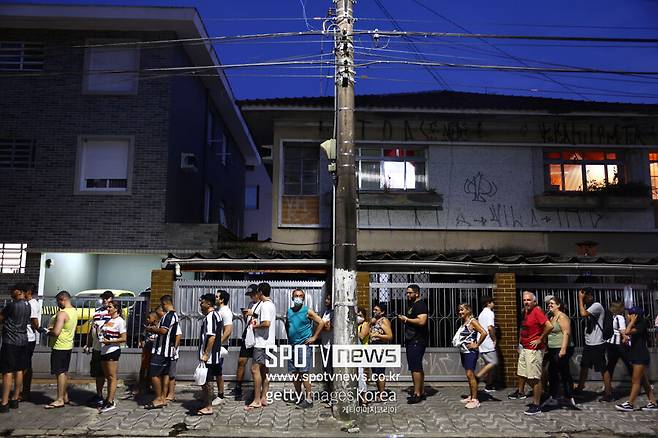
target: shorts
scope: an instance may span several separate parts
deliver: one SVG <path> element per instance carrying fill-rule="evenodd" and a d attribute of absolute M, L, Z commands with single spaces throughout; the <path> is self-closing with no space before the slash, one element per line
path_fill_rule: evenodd
<path fill-rule="evenodd" d="M 206 365 L 208 370 L 207 379 L 207 381 L 212 378 L 217 378 L 222 376 L 223 374 L 223 357 L 218 364 L 208 364 Z"/>
<path fill-rule="evenodd" d="M 605 344 L 600 344 L 591 346 L 586 344 L 583 349 L 580 365 L 581 368 L 587 368 L 589 369 L 593 367 L 596 372 L 603 372 L 606 368 L 606 364 L 605 351 L 606 347 Z"/>
<path fill-rule="evenodd" d="M 57 375 L 68 372 L 72 351 L 73 350 L 52 350 L 50 359 L 51 365 L 51 375 Z"/>
<path fill-rule="evenodd" d="M 497 366 L 499 362 L 498 354 L 497 351 L 490 351 L 486 352 L 479 352 L 479 357 L 483 359 L 484 364 L 487 365 L 491 364 L 492 365 Z"/>
<path fill-rule="evenodd" d="M 253 353 L 253 362 L 259 364 L 264 365 L 266 364 L 267 356 L 265 350 L 265 348 L 255 348 L 254 346 Z"/>
<path fill-rule="evenodd" d="M 104 362 L 113 361 L 118 361 L 120 357 L 121 353 L 121 352 L 120 348 L 116 350 L 106 354 L 102 354 L 100 357 L 100 361 Z"/>
<path fill-rule="evenodd" d="M 149 377 L 154 377 L 168 375 L 171 361 L 169 357 L 166 357 L 158 354 L 154 354 L 151 356 L 151 360 L 149 364 L 149 371 L 148 373 Z"/>
<path fill-rule="evenodd" d="M 28 342 L 28 344 L 26 352 L 27 356 L 26 358 L 27 362 L 27 366 L 26 369 L 32 369 L 32 360 L 34 352 L 36 345 L 36 341 L 31 341 L 33 342 Z"/>
<path fill-rule="evenodd" d="M 169 378 L 172 379 L 176 379 L 177 375 L 177 365 L 178 359 L 174 359 L 170 361 L 169 372 Z"/>
<path fill-rule="evenodd" d="M 461 363 L 464 369 L 474 371 L 476 367 L 479 354 L 476 350 L 468 353 L 460 352 Z"/>
<path fill-rule="evenodd" d="M 241 358 L 247 358 L 251 359 L 253 356 L 253 347 L 249 348 L 246 347 L 243 342 L 243 344 L 240 349 L 239 356 Z"/>
<path fill-rule="evenodd" d="M 613 374 L 616 367 L 618 361 L 621 359 L 623 363 L 627 366 L 629 365 L 629 357 L 628 359 L 629 350 L 627 346 L 620 344 L 612 344 L 606 343 L 606 352 L 607 358 L 606 369 L 609 373 Z"/>
<path fill-rule="evenodd" d="M 105 377 L 100 363 L 101 361 L 101 354 L 100 350 L 93 350 L 90 363 L 90 376 L 96 378 L 101 377 Z"/>
<path fill-rule="evenodd" d="M 27 344 L 22 346 L 4 343 L 3 342 L 0 352 L 0 373 L 11 373 L 24 370 L 28 368 L 28 356 L 27 352 L 28 348 Z"/>
<path fill-rule="evenodd" d="M 302 344 L 297 345 L 292 345 L 292 358 L 288 360 L 288 372 L 293 373 L 308 373 L 310 369 L 313 362 L 313 349 L 310 345 Z"/>
<path fill-rule="evenodd" d="M 385 368 L 383 367 L 374 367 L 372 368 L 371 369 L 371 379 L 372 377 L 373 376 L 380 376 L 385 374 Z"/>
<path fill-rule="evenodd" d="M 542 373 L 542 367 L 544 352 L 541 350 L 532 350 L 524 348 L 521 351 L 519 355 L 517 367 L 517 375 L 529 379 L 541 379 Z"/>
<path fill-rule="evenodd" d="M 629 362 L 630 365 L 642 365 L 648 367 L 650 364 L 650 360 L 648 359 L 630 359 Z"/>
<path fill-rule="evenodd" d="M 406 352 L 408 367 L 410 372 L 423 372 L 423 358 L 426 348 L 423 344 L 414 343 L 406 345 Z"/>

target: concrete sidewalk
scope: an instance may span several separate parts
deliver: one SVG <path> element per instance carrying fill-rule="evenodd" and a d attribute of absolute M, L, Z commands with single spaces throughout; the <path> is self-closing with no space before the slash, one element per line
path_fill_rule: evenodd
<path fill-rule="evenodd" d="M 598 436 L 631 435 L 658 436 L 658 412 L 617 412 L 612 403 L 599 403 L 594 392 L 585 392 L 580 401 L 579 410 L 558 409 L 532 417 L 522 414 L 528 400 L 511 401 L 507 399 L 507 391 L 497 391 L 491 398 L 482 392 L 480 409 L 467 410 L 459 400 L 467 391 L 466 386 L 429 386 L 427 400 L 417 405 L 406 405 L 406 393 L 402 387 L 394 387 L 396 401 L 368 405 L 367 411 L 358 415 L 359 435 L 342 432 L 340 423 L 333 418 L 331 409 L 319 402 L 307 410 L 296 409 L 294 405 L 278 401 L 265 408 L 250 412 L 244 410 L 245 403 L 228 398 L 226 403 L 216 409 L 213 416 L 198 417 L 191 415 L 200 406 L 195 397 L 198 387 L 180 382 L 177 391 L 177 401 L 160 410 L 145 410 L 142 405 L 148 400 L 119 400 L 116 411 L 98 415 L 97 410 L 83 404 L 93 393 L 93 385 L 76 385 L 70 391 L 72 404 L 61 409 L 47 410 L 43 408 L 55 391 L 55 386 L 41 384 L 34 387 L 34 402 L 22 402 L 19 409 L 0 415 L 0 435 L 5 436 L 202 436 L 206 437 L 225 436 L 303 436 L 307 437 L 360 436 L 460 436 L 469 437 L 492 436 L 517 437 L 523 436 L 580 435 Z M 273 391 L 289 389 L 291 385 L 275 384 Z M 639 405 L 647 402 L 643 394 L 638 400 Z M 119 387 L 118 396 L 123 395 L 124 389 Z"/>

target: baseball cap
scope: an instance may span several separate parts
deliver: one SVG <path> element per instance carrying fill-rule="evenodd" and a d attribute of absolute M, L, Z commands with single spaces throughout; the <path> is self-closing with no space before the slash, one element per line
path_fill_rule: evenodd
<path fill-rule="evenodd" d="M 637 314 L 638 316 L 642 316 L 644 315 L 644 311 L 641 307 L 637 306 L 635 306 L 628 309 L 628 313 L 631 314 Z"/>
<path fill-rule="evenodd" d="M 251 295 L 256 293 L 257 289 L 257 285 L 255 284 L 250 284 L 247 288 L 245 292 L 245 295 Z"/>

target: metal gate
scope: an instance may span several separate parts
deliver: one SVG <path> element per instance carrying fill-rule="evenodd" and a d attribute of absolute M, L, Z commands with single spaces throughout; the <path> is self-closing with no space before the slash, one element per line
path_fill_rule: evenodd
<path fill-rule="evenodd" d="M 575 284 L 571 283 L 559 284 L 525 283 L 527 284 L 517 284 L 518 292 L 518 299 L 521 300 L 522 293 L 527 290 L 533 292 L 536 296 L 538 305 L 545 309 L 544 298 L 549 295 L 554 295 L 561 299 L 565 304 L 567 312 L 572 322 L 572 338 L 576 347 L 584 346 L 585 319 L 579 315 L 578 304 L 578 290 L 589 286 L 593 291 L 595 301 L 600 302 L 604 308 L 609 309 L 612 302 L 617 301 L 623 302 L 627 307 L 631 305 L 643 307 L 649 328 L 648 345 L 651 347 L 656 345 L 656 339 L 654 333 L 654 325 L 652 317 L 656 315 L 655 305 L 657 296 L 657 292 L 646 285 L 640 284 Z"/>
<path fill-rule="evenodd" d="M 225 290 L 230 294 L 229 306 L 234 315 L 232 334 L 229 341 L 230 345 L 241 345 L 241 339 L 244 327 L 241 309 L 249 306 L 250 302 L 249 297 L 245 296 L 245 289 L 253 282 L 243 280 L 233 281 L 180 280 L 175 282 L 174 289 L 174 301 L 177 313 L 179 314 L 181 329 L 183 333 L 183 345 L 190 346 L 197 346 L 199 341 L 200 321 L 202 317 L 199 306 L 199 299 L 203 294 L 210 293 L 215 294 L 217 290 Z M 277 312 L 276 335 L 277 343 L 286 340 L 285 328 L 282 319 L 291 303 L 291 294 L 294 289 L 302 289 L 305 293 L 305 305 L 319 313 L 322 309 L 325 286 L 325 281 L 267 281 L 271 287 L 271 298 L 275 305 Z"/>
<path fill-rule="evenodd" d="M 470 304 L 476 317 L 481 309 L 482 297 L 492 296 L 493 284 L 485 283 L 417 283 L 421 289 L 421 297 L 427 301 L 429 312 L 429 320 L 428 324 L 430 334 L 429 347 L 442 348 L 448 347 L 452 348 L 451 341 L 454 334 L 460 324 L 457 307 L 461 303 Z M 371 282 L 370 288 L 371 305 L 382 303 L 386 305 L 394 336 L 393 343 L 403 344 L 404 338 L 404 325 L 397 320 L 397 315 L 401 315 L 406 313 L 408 306 L 405 294 L 408 283 Z"/>

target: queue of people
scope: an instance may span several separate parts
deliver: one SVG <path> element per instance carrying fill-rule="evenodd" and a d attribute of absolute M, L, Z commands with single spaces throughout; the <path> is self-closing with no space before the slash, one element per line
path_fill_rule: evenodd
<path fill-rule="evenodd" d="M 575 398 L 582 391 L 590 367 L 603 374 L 604 394 L 600 401 L 613 401 L 612 377 L 617 363 L 621 360 L 631 377 L 631 392 L 628 400 L 614 406 L 619 411 L 658 410 L 652 387 L 646 374 L 651 360 L 647 346 L 648 325 L 640 307 L 625 309 L 622 302 L 614 302 L 608 311 L 594 299 L 592 290 L 585 288 L 578 295 L 579 313 L 587 322 L 578 384 L 574 386 L 569 367 L 574 351 L 574 334 L 565 304 L 558 296 L 546 296 L 547 312 L 542 311 L 534 294 L 528 290 L 522 293 L 523 311 L 519 334 L 518 380 L 516 390 L 507 396 L 513 400 L 527 398 L 526 385 L 532 388 L 532 402 L 524 413 L 533 416 L 560 405 L 578 409 Z M 251 302 L 238 316 L 229 309 L 230 295 L 223 290 L 201 296 L 199 302 L 201 314 L 198 359 L 207 369 L 202 402 L 196 415 L 213 415 L 213 408 L 224 403 L 224 361 L 235 318 L 243 318 L 244 326 L 233 395 L 236 401 L 244 399 L 242 387 L 247 364 L 250 359 L 255 397 L 244 406 L 248 412 L 268 405 L 269 377 L 267 350 L 275 345 L 276 307 L 270 298 L 271 286 L 267 283 L 249 285 L 245 293 Z M 0 412 L 7 412 L 30 398 L 31 360 L 39 335 L 46 335 L 51 348 L 51 373 L 57 378 L 57 396 L 45 409 L 62 408 L 68 404 L 67 381 L 78 316 L 68 292 L 62 290 L 55 297 L 59 309 L 46 329 L 39 327 L 41 319 L 37 302 L 32 296 L 36 285 L 18 284 L 11 288 L 12 301 L 0 313 L 3 326 L 0 368 L 3 378 Z M 150 387 L 155 395 L 145 409 L 161 409 L 175 400 L 176 371 L 182 332 L 171 294 L 164 295 L 156 309 L 147 314 L 141 346 L 142 356 L 137 393 L 126 397 L 143 394 Z M 331 296 L 325 298 L 325 310 L 320 314 L 307 307 L 304 290 L 294 289 L 290 297 L 292 303 L 283 319 L 293 356 L 288 363 L 288 372 L 292 374 L 297 408 L 304 409 L 314 406 L 309 376 L 313 350 L 310 346 L 318 341 L 329 357 L 324 372 L 331 374 L 331 350 L 333 319 Z M 101 414 L 115 409 L 121 347 L 126 344 L 127 328 L 121 309 L 110 290 L 101 295 L 101 306 L 95 309 L 83 351 L 90 354 L 90 375 L 96 379 L 96 393 L 90 401 Z M 494 299 L 484 296 L 482 309 L 477 317 L 468 303 L 460 303 L 457 309 L 461 322 L 453 338 L 453 345 L 458 348 L 468 384 L 469 394 L 462 401 L 467 409 L 479 408 L 478 387 L 483 380 L 485 392 L 493 392 L 498 359 Z M 406 314 L 393 316 L 404 326 L 407 361 L 414 385 L 406 403 L 415 404 L 425 400 L 423 359 L 429 340 L 429 310 L 418 285 L 412 284 L 405 289 L 408 302 Z M 385 303 L 375 303 L 370 319 L 365 308 L 357 308 L 357 337 L 362 345 L 391 343 L 395 336 Z M 368 380 L 376 382 L 375 402 L 386 400 L 385 368 L 360 369 L 360 391 L 367 391 Z M 649 402 L 640 408 L 637 399 L 643 387 Z M 326 391 L 331 389 L 329 379 L 325 379 Z M 548 397 L 542 398 L 546 384 Z"/>

